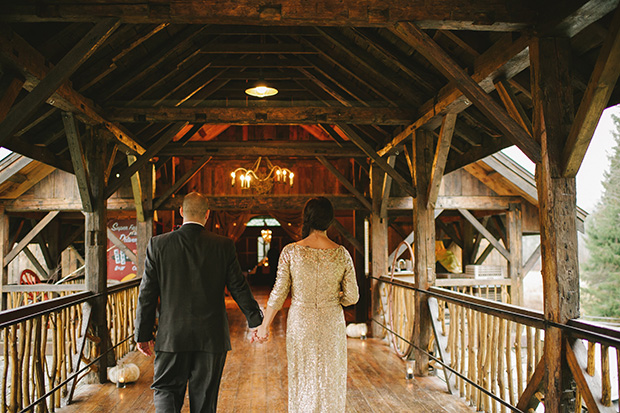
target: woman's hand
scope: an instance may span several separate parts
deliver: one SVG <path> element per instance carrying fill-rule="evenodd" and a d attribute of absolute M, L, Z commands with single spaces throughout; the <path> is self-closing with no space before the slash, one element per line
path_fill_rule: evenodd
<path fill-rule="evenodd" d="M 263 322 L 263 324 L 259 326 L 256 330 L 254 330 L 252 337 L 251 342 L 255 342 L 262 343 L 267 341 L 269 336 L 269 333 L 268 328 Z"/>

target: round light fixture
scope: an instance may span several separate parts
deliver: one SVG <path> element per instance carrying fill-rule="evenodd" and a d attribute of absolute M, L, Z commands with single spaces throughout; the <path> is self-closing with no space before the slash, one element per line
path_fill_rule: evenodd
<path fill-rule="evenodd" d="M 253 97 L 262 98 L 276 95 L 278 92 L 278 90 L 274 88 L 267 85 L 264 80 L 259 80 L 253 87 L 245 90 L 245 93 Z"/>

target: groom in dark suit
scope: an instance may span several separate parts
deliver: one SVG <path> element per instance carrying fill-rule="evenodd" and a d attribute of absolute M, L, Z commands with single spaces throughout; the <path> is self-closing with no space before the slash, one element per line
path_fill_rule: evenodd
<path fill-rule="evenodd" d="M 236 254 L 233 240 L 206 231 L 204 227 L 209 215 L 208 202 L 203 195 L 193 192 L 185 197 L 180 212 L 184 219 L 183 224 L 178 230 L 152 238 L 148 244 L 144 272 L 141 283 L 138 301 L 135 336 L 138 350 L 149 357 L 155 351 L 153 390 L 155 406 L 157 413 L 180 412 L 189 381 L 190 412 L 215 412 L 219 387 L 227 352 L 231 349 L 228 322 L 225 304 L 225 286 L 247 318 L 250 329 L 261 325 L 263 316 L 242 273 Z M 157 335 L 154 340 L 154 327 L 159 298 L 160 302 Z"/>

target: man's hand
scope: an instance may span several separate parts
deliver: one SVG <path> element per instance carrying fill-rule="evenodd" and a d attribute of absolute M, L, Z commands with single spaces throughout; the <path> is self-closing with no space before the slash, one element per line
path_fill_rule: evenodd
<path fill-rule="evenodd" d="M 154 342 L 155 341 L 151 340 L 147 342 L 138 342 L 137 344 L 137 348 L 139 352 L 148 357 L 149 357 L 153 355 Z"/>
<path fill-rule="evenodd" d="M 252 332 L 251 342 L 254 343 L 254 342 L 263 343 L 267 341 L 269 337 L 269 333 L 268 329 L 265 325 L 261 325 Z"/>

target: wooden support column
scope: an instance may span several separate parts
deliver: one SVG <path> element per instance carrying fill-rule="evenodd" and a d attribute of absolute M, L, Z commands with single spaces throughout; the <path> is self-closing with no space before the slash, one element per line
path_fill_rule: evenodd
<path fill-rule="evenodd" d="M 140 177 L 142 192 L 142 202 L 144 214 L 144 221 L 137 220 L 137 276 L 142 277 L 144 270 L 144 264 L 146 256 L 146 249 L 149 241 L 153 235 L 153 196 L 154 192 L 153 179 L 155 171 L 153 164 L 149 163 L 140 171 Z"/>
<path fill-rule="evenodd" d="M 508 274 L 511 280 L 511 304 L 518 305 L 523 305 L 523 279 L 524 275 L 522 269 L 523 269 L 522 260 L 522 213 L 520 204 L 510 204 L 510 208 L 507 214 L 508 245 L 510 258 L 508 261 Z"/>
<path fill-rule="evenodd" d="M 413 153 L 414 173 L 414 187 L 418 189 L 418 194 L 413 203 L 414 252 L 415 260 L 414 268 L 416 284 L 419 289 L 425 290 L 435 283 L 435 236 L 434 207 L 429 207 L 427 197 L 429 193 L 433 160 L 432 150 L 433 146 L 433 137 L 429 132 L 422 130 L 417 130 L 415 134 Z M 428 296 L 416 292 L 415 305 L 415 322 L 414 343 L 418 348 L 427 350 L 430 342 L 432 322 L 428 304 Z M 415 375 L 424 376 L 428 374 L 429 356 L 419 350 L 415 350 Z"/>
<path fill-rule="evenodd" d="M 540 141 L 542 149 L 542 162 L 536 167 L 536 179 L 538 194 L 541 232 L 543 289 L 544 293 L 544 315 L 547 320 L 557 323 L 562 323 L 579 316 L 579 280 L 577 250 L 576 207 L 576 191 L 575 178 L 562 178 L 562 154 L 574 116 L 569 68 L 570 44 L 568 38 L 535 38 L 530 47 L 534 134 L 535 139 Z M 565 340 L 561 329 L 549 327 L 545 330 L 544 352 L 546 361 L 545 394 L 545 407 L 547 413 L 566 412 L 572 409 L 571 401 L 572 395 L 569 370 L 566 363 Z"/>
<path fill-rule="evenodd" d="M 474 229 L 472 224 L 467 220 L 463 219 L 461 227 L 462 229 L 462 267 L 464 272 L 466 265 L 474 264 L 475 257 L 473 257 L 474 243 Z"/>
<path fill-rule="evenodd" d="M 1 263 L 0 272 L 1 270 L 0 279 L 0 311 L 6 310 L 7 306 L 6 293 L 4 292 L 4 288 L 8 283 L 8 262 L 5 258 L 10 251 L 9 224 L 9 217 L 6 215 L 4 206 L 0 204 L 0 265 Z"/>
<path fill-rule="evenodd" d="M 365 261 L 367 258 L 363 251 L 354 250 L 354 262 L 360 295 L 358 302 L 355 306 L 355 319 L 357 323 L 367 322 L 369 310 L 369 281 L 365 273 Z M 353 210 L 354 226 L 354 235 L 357 241 L 360 245 L 364 245 L 364 221 L 367 216 L 366 210 L 356 209 Z M 363 172 L 361 168 L 357 163 L 353 165 L 355 189 L 361 193 L 363 192 L 362 186 L 368 185 L 367 178 L 362 176 Z"/>
<path fill-rule="evenodd" d="M 371 197 L 372 203 L 371 226 L 371 253 L 372 261 L 371 272 L 374 277 L 378 277 L 387 274 L 388 264 L 388 230 L 387 217 L 381 218 L 381 211 L 383 186 L 386 175 L 383 169 L 372 163 L 371 168 Z M 371 317 L 385 325 L 385 321 L 381 307 L 381 299 L 378 281 L 372 279 L 371 286 Z M 373 337 L 380 338 L 384 336 L 385 330 L 376 323 L 372 323 L 371 326 Z"/>
<path fill-rule="evenodd" d="M 106 144 L 97 130 L 90 129 L 88 133 L 92 136 L 83 141 L 92 197 L 91 202 L 93 212 L 85 212 L 85 278 L 86 288 L 93 293 L 103 295 L 94 299 L 92 303 L 93 308 L 92 325 L 95 335 L 99 341 L 97 345 L 99 354 L 107 351 L 109 342 L 106 319 L 107 287 L 107 216 L 104 177 L 105 171 L 104 161 L 105 157 Z M 102 357 L 97 364 L 98 371 L 95 379 L 102 383 L 107 382 L 107 357 Z"/>

